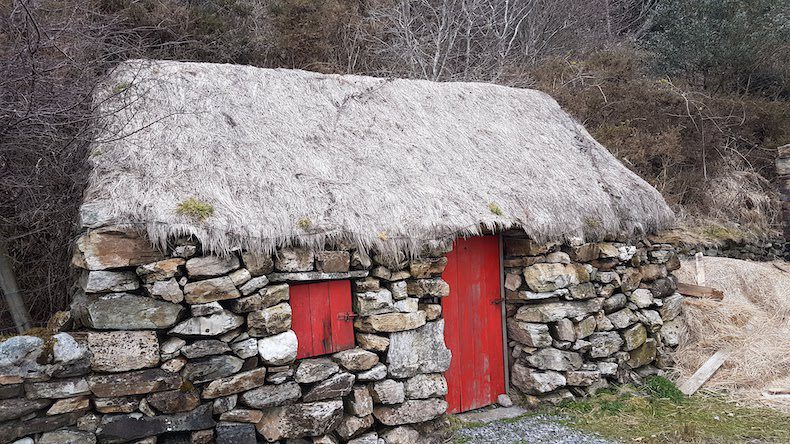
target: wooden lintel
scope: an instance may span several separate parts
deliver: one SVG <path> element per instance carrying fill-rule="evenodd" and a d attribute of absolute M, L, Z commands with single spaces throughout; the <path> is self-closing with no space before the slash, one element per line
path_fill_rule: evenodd
<path fill-rule="evenodd" d="M 725 297 L 723 291 L 711 287 L 682 283 L 677 283 L 677 291 L 684 296 L 721 300 Z"/>

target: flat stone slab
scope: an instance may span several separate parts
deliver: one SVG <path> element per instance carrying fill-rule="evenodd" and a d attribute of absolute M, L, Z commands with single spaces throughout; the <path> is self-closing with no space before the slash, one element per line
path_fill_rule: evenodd
<path fill-rule="evenodd" d="M 273 282 L 302 281 L 334 280 L 356 278 L 363 278 L 368 276 L 369 272 L 366 270 L 354 270 L 356 271 L 344 272 L 334 272 L 330 273 L 320 272 L 302 272 L 280 273 L 274 273 L 267 275 L 268 281 Z"/>
<path fill-rule="evenodd" d="M 455 415 L 456 418 L 465 423 L 486 423 L 506 419 L 512 419 L 526 414 L 530 411 L 520 406 L 511 406 L 513 407 L 486 408 L 467 412 Z"/>

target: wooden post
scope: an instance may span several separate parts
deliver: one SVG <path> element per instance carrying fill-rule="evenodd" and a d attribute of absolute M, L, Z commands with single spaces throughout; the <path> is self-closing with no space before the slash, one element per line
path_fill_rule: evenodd
<path fill-rule="evenodd" d="M 32 321 L 22 299 L 8 255 L 5 243 L 0 240 L 0 290 L 4 297 L 6 304 L 14 322 L 18 332 L 23 333 L 32 327 Z"/>
<path fill-rule="evenodd" d="M 776 165 L 780 194 L 782 197 L 782 212 L 784 224 L 784 236 L 785 240 L 784 253 L 785 258 L 790 260 L 790 144 L 778 147 Z"/>

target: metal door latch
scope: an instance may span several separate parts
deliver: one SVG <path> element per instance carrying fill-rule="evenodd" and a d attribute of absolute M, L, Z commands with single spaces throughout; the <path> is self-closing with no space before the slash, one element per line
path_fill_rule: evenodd
<path fill-rule="evenodd" d="M 351 312 L 345 312 L 341 313 L 338 313 L 337 317 L 339 320 L 346 321 L 350 321 L 355 318 L 358 317 L 358 314 Z"/>

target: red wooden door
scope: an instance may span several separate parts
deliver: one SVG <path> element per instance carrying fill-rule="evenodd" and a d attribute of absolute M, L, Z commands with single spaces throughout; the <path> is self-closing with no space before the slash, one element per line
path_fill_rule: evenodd
<path fill-rule="evenodd" d="M 350 280 L 339 280 L 312 283 L 291 285 L 289 289 L 290 302 L 292 309 L 292 328 L 298 339 L 297 359 L 326 354 L 353 348 L 355 344 L 352 318 L 343 315 L 352 312 Z"/>
<path fill-rule="evenodd" d="M 442 277 L 450 285 L 450 295 L 442 299 L 446 344 L 453 353 L 450 368 L 445 374 L 448 385 L 447 401 L 449 405 L 448 413 L 456 413 L 471 410 L 495 403 L 498 395 L 505 392 L 501 304 L 496 303 L 500 298 L 499 242 L 497 236 L 483 236 L 456 240 L 453 250 L 447 255 L 448 263 Z"/>

